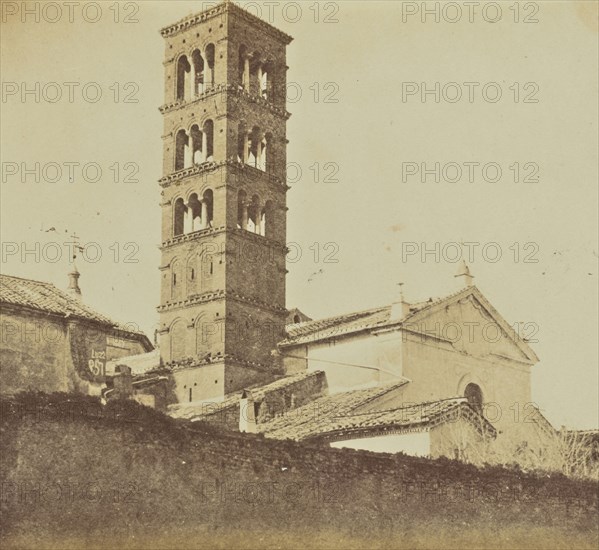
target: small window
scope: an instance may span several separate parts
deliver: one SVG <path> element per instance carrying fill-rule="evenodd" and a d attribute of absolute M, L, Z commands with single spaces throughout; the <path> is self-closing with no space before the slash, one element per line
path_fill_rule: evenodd
<path fill-rule="evenodd" d="M 296 324 L 301 322 L 300 316 L 296 314 L 293 319 L 294 323 L 296 323 Z"/>
<path fill-rule="evenodd" d="M 469 405 L 478 412 L 482 412 L 483 401 L 483 397 L 481 388 L 476 384 L 470 383 L 465 387 L 464 395 L 468 401 Z"/>

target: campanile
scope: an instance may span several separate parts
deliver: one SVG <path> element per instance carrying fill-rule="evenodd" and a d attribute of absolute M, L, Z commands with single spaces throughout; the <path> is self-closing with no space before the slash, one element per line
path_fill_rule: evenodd
<path fill-rule="evenodd" d="M 248 385 L 272 380 L 280 369 L 272 351 L 284 335 L 285 318 L 286 234 L 286 119 L 286 47 L 293 38 L 230 2 L 225 2 L 160 30 L 165 42 L 165 103 L 160 109 L 164 119 L 163 142 L 163 175 L 160 180 L 162 217 L 161 253 L 160 348 L 162 366 L 172 371 L 174 383 L 172 399 L 181 402 L 217 398 Z"/>

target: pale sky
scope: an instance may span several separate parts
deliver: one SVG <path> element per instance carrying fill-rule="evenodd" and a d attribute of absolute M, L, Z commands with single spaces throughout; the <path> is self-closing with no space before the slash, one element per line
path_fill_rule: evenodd
<path fill-rule="evenodd" d="M 288 103 L 288 160 L 302 167 L 302 176 L 288 193 L 288 242 L 301 246 L 302 258 L 289 264 L 287 304 L 317 318 L 391 303 L 402 280 L 407 301 L 441 296 L 455 290 L 454 242 L 479 242 L 470 265 L 476 284 L 510 323 L 532 323 L 537 329 L 534 348 L 541 360 L 533 369 L 533 398 L 554 425 L 590 428 L 598 426 L 597 163 L 597 4 L 593 2 L 538 2 L 538 13 L 515 13 L 512 2 L 502 2 L 502 20 L 488 24 L 477 11 L 471 24 L 466 9 L 458 23 L 421 21 L 419 13 L 402 20 L 406 2 L 368 1 L 321 2 L 316 23 L 314 2 L 300 2 L 301 16 L 289 2 L 274 2 L 272 23 L 295 38 L 288 50 L 290 98 L 301 88 L 301 99 Z M 2 24 L 2 97 L 1 152 L 5 179 L 2 183 L 2 238 L 5 255 L 2 272 L 48 281 L 64 289 L 68 270 L 67 237 L 74 230 L 84 243 L 98 242 L 103 255 L 97 263 L 79 261 L 84 301 L 118 321 L 135 323 L 151 336 L 158 319 L 160 218 L 158 179 L 162 176 L 162 124 L 164 44 L 159 29 L 205 7 L 208 2 L 148 1 L 122 4 L 117 24 L 112 2 L 100 2 L 102 13 L 98 23 L 87 23 L 76 6 L 71 24 L 66 11 L 54 24 L 55 11 L 40 12 L 40 22 L 7 14 Z M 463 165 L 462 181 L 421 182 L 415 175 L 402 182 L 402 163 Z M 432 86 L 457 82 L 466 96 L 456 103 L 415 95 L 402 102 L 402 83 Z M 15 163 L 33 168 L 37 161 L 52 180 L 54 162 L 63 166 L 63 178 L 55 184 L 9 174 Z M 76 166 L 74 183 L 66 180 L 68 162 L 99 163 L 103 174 L 98 183 L 86 182 Z M 478 169 L 471 184 L 464 163 L 499 163 L 503 177 L 496 183 L 484 181 Z M 503 96 L 496 104 L 484 100 L 480 89 L 489 82 L 498 84 Z M 538 165 L 538 182 L 514 182 L 514 162 L 519 162 L 521 179 Z M 99 86 L 103 97 L 94 104 L 81 97 L 85 84 L 90 98 Z M 34 89 L 37 81 L 43 94 L 21 97 L 22 86 Z M 422 259 L 421 247 L 445 251 L 437 262 L 432 253 Z M 470 104 L 464 82 L 480 83 Z M 76 82 L 72 104 L 66 82 Z M 21 242 L 34 251 L 23 259 Z M 402 259 L 406 246 L 418 252 Z M 498 244 L 502 258 L 492 262 Z M 447 96 L 453 99 L 456 88 L 448 87 Z M 139 103 L 123 103 L 128 94 Z M 139 263 L 125 263 L 127 253 Z M 127 174 L 140 181 L 123 182 Z M 140 167 L 134 175 L 128 162 Z M 315 182 L 316 162 L 321 172 Z M 127 16 L 138 23 L 123 23 Z"/>

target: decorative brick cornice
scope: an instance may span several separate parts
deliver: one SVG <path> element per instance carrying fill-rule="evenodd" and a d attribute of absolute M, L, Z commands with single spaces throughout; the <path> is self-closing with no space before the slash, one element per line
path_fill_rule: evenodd
<path fill-rule="evenodd" d="M 240 294 L 234 291 L 226 291 L 226 297 L 234 300 L 241 303 L 249 304 L 258 308 L 280 314 L 286 316 L 288 313 L 286 308 L 274 306 L 270 303 Z"/>
<path fill-rule="evenodd" d="M 193 295 L 182 300 L 174 301 L 169 301 L 157 307 L 157 311 L 161 312 L 173 310 L 189 306 L 203 303 L 216 300 L 221 300 L 225 298 L 226 294 L 224 290 L 218 290 L 197 295 Z"/>
<path fill-rule="evenodd" d="M 173 24 L 166 27 L 162 28 L 160 32 L 163 38 L 174 36 L 208 20 L 231 13 L 240 16 L 250 24 L 262 32 L 270 35 L 277 40 L 285 44 L 289 44 L 293 39 L 292 37 L 283 32 L 231 2 L 224 2 L 214 7 L 184 18 Z"/>
<path fill-rule="evenodd" d="M 214 171 L 220 167 L 226 164 L 226 162 L 215 162 L 211 161 L 195 165 L 172 173 L 158 180 L 160 186 L 164 188 L 169 187 L 172 183 L 176 183 L 186 178 Z"/>
<path fill-rule="evenodd" d="M 187 242 L 192 242 L 198 240 L 202 240 L 209 236 L 214 237 L 227 232 L 251 241 L 257 245 L 274 249 L 285 254 L 289 251 L 286 245 L 267 237 L 255 234 L 248 231 L 237 228 L 231 228 L 227 229 L 224 225 L 219 227 L 206 229 L 197 231 L 183 235 L 178 236 L 163 242 L 160 249 L 164 250 L 176 245 Z M 211 252 L 213 256 L 223 254 L 222 250 Z M 233 250 L 228 254 L 235 255 Z"/>
<path fill-rule="evenodd" d="M 283 179 L 278 177 L 273 174 L 248 165 L 231 158 L 227 160 L 215 162 L 213 161 L 200 164 L 174 172 L 163 177 L 158 182 L 162 188 L 167 188 L 173 185 L 179 185 L 186 179 L 200 175 L 206 175 L 226 166 L 234 168 L 242 172 L 247 171 L 250 175 L 248 177 L 248 182 L 262 180 L 268 183 L 274 189 L 280 192 L 287 192 L 290 188 Z M 235 186 L 235 182 L 228 185 Z"/>
<path fill-rule="evenodd" d="M 246 296 L 233 291 L 216 290 L 216 291 L 206 293 L 199 295 L 193 295 L 183 300 L 174 301 L 170 301 L 157 307 L 158 312 L 170 311 L 207 302 L 218 300 L 233 300 L 242 303 L 251 305 L 255 307 L 282 315 L 287 315 L 286 308 L 274 306 L 271 304 L 258 299 Z M 220 321 L 225 321 L 224 316 Z"/>
<path fill-rule="evenodd" d="M 208 236 L 215 236 L 224 232 L 225 232 L 226 228 L 222 226 L 214 228 L 208 228 L 196 231 L 183 235 L 179 235 L 168 240 L 163 242 L 160 248 L 163 250 L 171 247 L 178 244 L 191 241 L 200 240 Z"/>
<path fill-rule="evenodd" d="M 210 98 L 218 94 L 227 93 L 234 95 L 238 98 L 242 98 L 247 102 L 262 106 L 273 114 L 288 121 L 292 114 L 279 107 L 272 102 L 258 95 L 253 94 L 237 85 L 231 84 L 221 83 L 209 89 L 190 100 L 186 101 L 181 99 L 159 106 L 159 110 L 163 115 L 173 111 L 187 107 Z M 220 118 L 226 116 L 226 114 L 221 114 Z"/>

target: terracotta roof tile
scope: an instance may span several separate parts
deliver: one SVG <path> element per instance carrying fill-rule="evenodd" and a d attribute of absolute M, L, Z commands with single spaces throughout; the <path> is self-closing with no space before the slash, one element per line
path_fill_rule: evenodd
<path fill-rule="evenodd" d="M 412 316 L 445 301 L 452 299 L 461 294 L 469 291 L 469 289 L 462 289 L 454 293 L 437 299 L 431 298 L 427 301 L 410 304 L 410 313 L 402 318 L 391 320 L 391 305 L 337 316 L 323 319 L 288 325 L 286 326 L 287 338 L 278 344 L 284 347 L 318 341 L 345 335 L 369 329 L 381 328 L 394 325 L 400 325 L 410 320 Z"/>
<path fill-rule="evenodd" d="M 118 328 L 127 332 L 142 335 L 125 327 L 103 315 L 56 287 L 50 283 L 21 278 L 2 274 L 0 278 L 0 303 L 8 304 L 25 307 L 48 313 L 75 317 L 107 325 L 112 328 Z"/>
<path fill-rule="evenodd" d="M 433 425 L 458 409 L 471 417 L 479 415 L 469 406 L 465 398 L 459 397 L 417 404 L 391 409 L 358 413 L 352 412 L 372 397 L 372 390 L 358 390 L 324 397 L 267 423 L 257 425 L 259 431 L 269 438 L 298 440 L 318 438 L 330 438 L 354 435 L 361 432 L 375 432 L 390 428 L 396 430 L 425 429 Z M 482 429 L 494 434 L 494 428 L 480 416 Z M 382 394 L 402 384 L 377 388 Z"/>

